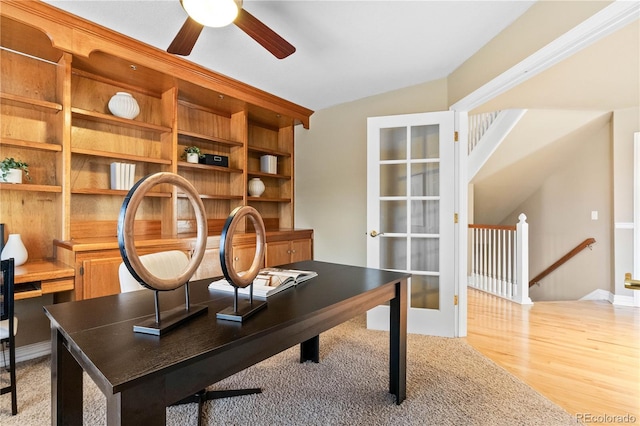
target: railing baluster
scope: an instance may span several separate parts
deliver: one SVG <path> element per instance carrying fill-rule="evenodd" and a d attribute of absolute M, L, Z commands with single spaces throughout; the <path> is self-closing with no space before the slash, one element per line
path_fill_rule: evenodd
<path fill-rule="evenodd" d="M 523 290 L 519 281 L 520 267 L 527 271 L 529 266 L 521 262 L 528 262 L 528 259 L 522 259 L 519 247 L 519 239 L 526 243 L 529 235 L 519 235 L 520 232 L 527 232 L 526 216 L 521 215 L 519 226 L 480 225 L 470 224 L 471 246 L 473 251 L 471 255 L 471 264 L 469 284 L 473 287 L 516 302 L 525 304 L 532 303 L 528 297 L 528 287 Z M 519 261 L 522 266 L 518 267 Z"/>

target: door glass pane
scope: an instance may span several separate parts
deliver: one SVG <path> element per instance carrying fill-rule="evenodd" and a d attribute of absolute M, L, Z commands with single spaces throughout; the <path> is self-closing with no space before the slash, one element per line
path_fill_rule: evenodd
<path fill-rule="evenodd" d="M 407 168 L 405 164 L 382 164 L 380 167 L 380 196 L 406 196 L 407 174 Z"/>
<path fill-rule="evenodd" d="M 439 277 L 435 276 L 417 275 L 413 274 L 411 280 L 410 307 L 415 308 L 439 309 Z"/>
<path fill-rule="evenodd" d="M 434 162 L 432 163 L 426 163 L 412 164 L 411 169 L 411 196 L 439 196 L 439 162 Z"/>
<path fill-rule="evenodd" d="M 439 158 L 439 125 L 425 125 L 421 126 L 415 126 L 411 127 L 411 159 L 432 159 Z"/>
<path fill-rule="evenodd" d="M 380 201 L 380 231 L 387 233 L 407 233 L 407 202 L 402 200 L 403 201 Z"/>
<path fill-rule="evenodd" d="M 399 127 L 397 128 L 386 128 L 380 129 L 380 161 L 389 160 L 407 159 L 407 127 Z"/>
<path fill-rule="evenodd" d="M 411 271 L 439 272 L 439 238 L 421 238 L 413 237 L 411 240 Z"/>
<path fill-rule="evenodd" d="M 380 267 L 383 269 L 406 270 L 407 267 L 406 238 L 396 237 L 378 237 L 380 240 Z"/>
<path fill-rule="evenodd" d="M 439 201 L 435 200 L 411 200 L 411 233 L 439 234 Z"/>

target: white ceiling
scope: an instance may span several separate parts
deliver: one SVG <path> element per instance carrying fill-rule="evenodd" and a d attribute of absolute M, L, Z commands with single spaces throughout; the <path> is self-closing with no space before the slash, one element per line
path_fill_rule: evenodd
<path fill-rule="evenodd" d="M 205 28 L 188 59 L 205 67 L 314 110 L 445 77 L 530 7 L 534 1 L 361 1 L 295 0 L 281 1 L 245 0 L 243 7 L 296 47 L 296 53 L 282 60 L 277 59 L 234 25 L 223 28 Z M 178 0 L 138 0 L 134 1 L 104 0 L 44 0 L 50 4 L 164 50 L 171 42 L 186 19 L 186 15 Z"/>

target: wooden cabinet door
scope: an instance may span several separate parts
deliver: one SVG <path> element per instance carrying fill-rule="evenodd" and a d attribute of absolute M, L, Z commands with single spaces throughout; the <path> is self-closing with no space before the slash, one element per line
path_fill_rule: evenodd
<path fill-rule="evenodd" d="M 302 240 L 280 241 L 267 243 L 266 256 L 266 266 L 271 267 L 299 261 L 308 260 L 312 259 L 312 240 L 308 239 L 300 239 Z"/>
<path fill-rule="evenodd" d="M 302 240 L 291 240 L 291 247 L 290 262 L 296 262 L 306 260 L 312 260 L 312 240 L 308 239 Z"/>
<path fill-rule="evenodd" d="M 108 258 L 100 258 L 85 260 L 82 262 L 83 272 L 83 298 L 86 299 L 121 293 L 120 288 L 118 272 L 119 266 L 122 261 L 122 257 L 110 257 Z"/>
<path fill-rule="evenodd" d="M 249 270 L 255 256 L 256 246 L 254 245 L 243 245 L 239 246 L 233 246 L 233 257 L 234 267 L 237 273 L 238 272 Z"/>
<path fill-rule="evenodd" d="M 279 241 L 267 243 L 265 261 L 267 267 L 272 267 L 284 264 L 290 263 L 290 241 Z"/>

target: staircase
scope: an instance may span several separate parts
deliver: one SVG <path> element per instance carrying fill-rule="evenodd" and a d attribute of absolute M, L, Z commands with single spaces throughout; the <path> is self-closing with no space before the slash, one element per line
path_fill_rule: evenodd
<path fill-rule="evenodd" d="M 470 270 L 468 276 L 468 285 L 472 287 L 521 304 L 532 304 L 528 291 L 528 226 L 526 216 L 522 213 L 519 225 L 509 226 L 481 225 L 469 224 L 469 241 L 471 248 Z M 471 115 L 469 117 L 468 158 L 467 175 L 470 182 L 527 111 L 523 109 L 511 109 Z"/>
<path fill-rule="evenodd" d="M 506 137 L 525 114 L 527 109 L 510 109 L 506 110 L 472 115 L 469 116 L 468 160 L 467 176 L 469 181 L 474 177 Z"/>

